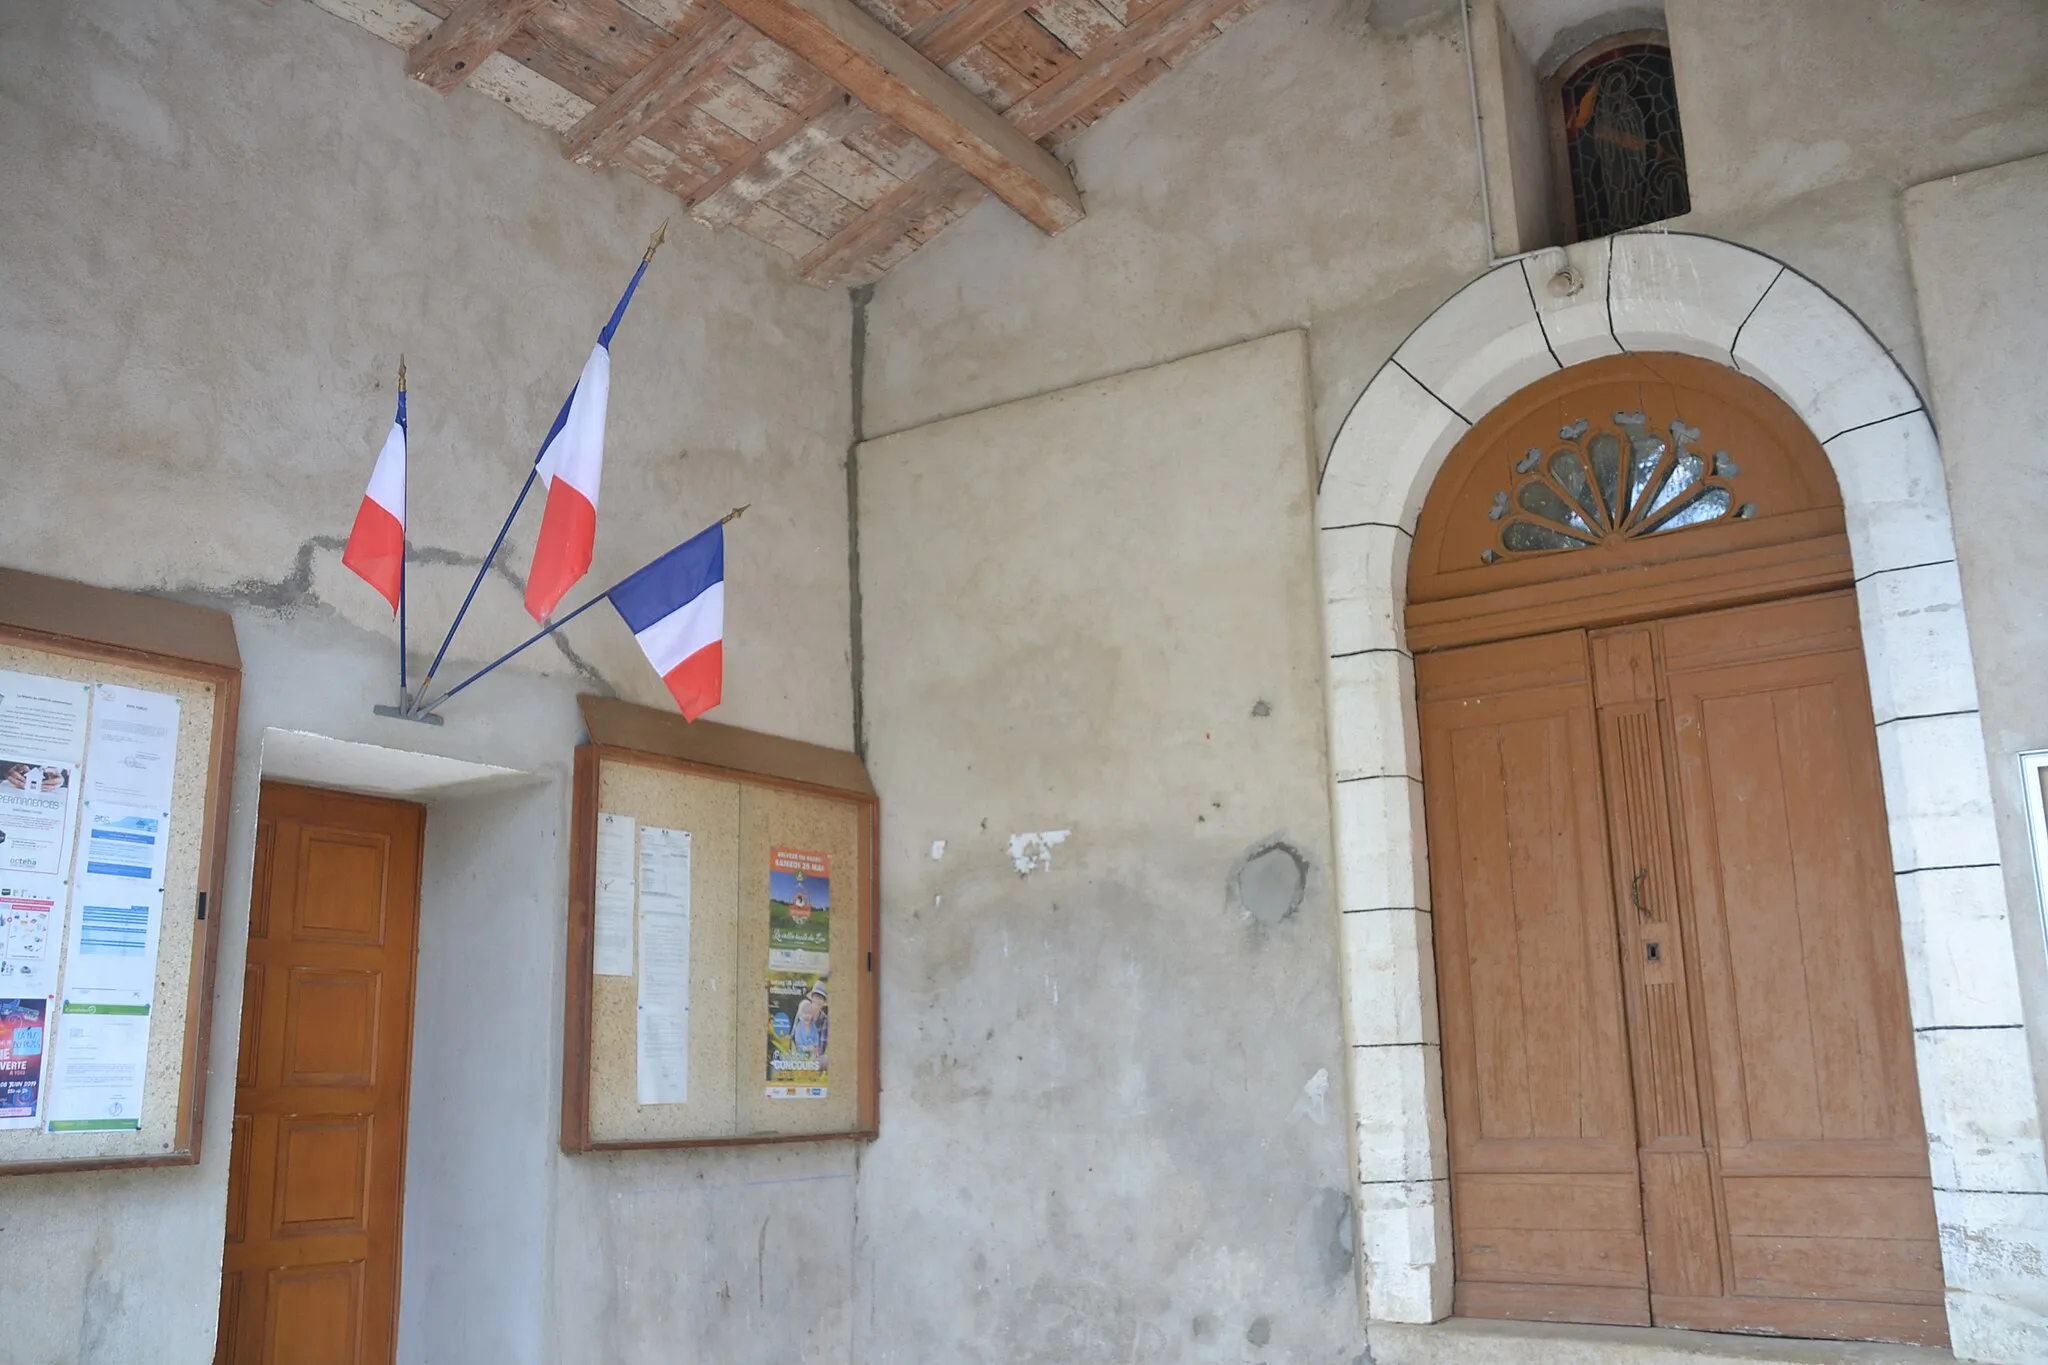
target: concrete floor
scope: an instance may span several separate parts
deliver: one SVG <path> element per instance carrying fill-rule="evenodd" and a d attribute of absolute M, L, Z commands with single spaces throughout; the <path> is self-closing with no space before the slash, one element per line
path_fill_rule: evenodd
<path fill-rule="evenodd" d="M 1713 1365 L 1717 1362 L 1745 1365 L 1936 1365 L 1956 1359 L 1949 1351 L 1902 1345 L 1763 1338 L 1670 1329 L 1526 1323 L 1454 1318 L 1428 1327 L 1375 1322 L 1369 1330 L 1373 1365 Z"/>

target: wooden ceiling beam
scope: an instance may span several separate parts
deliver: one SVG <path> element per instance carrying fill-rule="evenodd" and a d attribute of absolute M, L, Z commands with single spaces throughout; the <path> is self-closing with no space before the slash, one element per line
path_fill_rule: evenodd
<path fill-rule="evenodd" d="M 902 126 L 983 184 L 1042 230 L 1055 234 L 1083 217 L 1080 194 L 1066 168 L 1022 131 L 966 90 L 927 58 L 849 0 L 726 0 L 727 8 L 837 82 L 877 114 Z"/>
<path fill-rule="evenodd" d="M 713 2 L 684 35 L 577 122 L 561 140 L 563 156 L 586 166 L 601 166 L 616 160 L 633 141 L 676 110 L 725 69 L 726 62 L 741 45 L 755 37 L 753 27 Z"/>
<path fill-rule="evenodd" d="M 432 32 L 417 42 L 407 51 L 407 74 L 445 95 L 461 84 L 491 55 L 499 49 L 545 0 L 462 0 Z"/>
<path fill-rule="evenodd" d="M 1243 7 L 1245 0 L 1193 0 L 1178 11 L 1163 3 L 1122 32 L 1094 45 L 1081 61 L 1063 71 L 1003 114 L 1030 137 L 1044 136 L 1095 106 L 1117 87 L 1163 55 L 1174 53 L 1202 31 Z M 805 257 L 798 267 L 803 278 L 815 284 L 855 283 L 871 277 L 870 259 L 886 251 L 935 207 L 950 201 L 957 207 L 965 205 L 964 187 L 953 165 L 942 163 L 905 182 L 853 223 Z"/>

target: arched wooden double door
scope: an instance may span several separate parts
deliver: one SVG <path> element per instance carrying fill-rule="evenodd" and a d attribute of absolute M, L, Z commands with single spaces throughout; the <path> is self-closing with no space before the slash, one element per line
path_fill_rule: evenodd
<path fill-rule="evenodd" d="M 1410 561 L 1408 628 L 1416 664 L 1449 1129 L 1457 1307 L 1459 1314 L 1946 1343 L 1942 1282 L 1871 709 L 1839 495 L 1823 451 L 1782 402 L 1739 374 L 1684 356 L 1621 357 L 1568 370 L 1502 404 L 1454 451 L 1422 514 Z"/>

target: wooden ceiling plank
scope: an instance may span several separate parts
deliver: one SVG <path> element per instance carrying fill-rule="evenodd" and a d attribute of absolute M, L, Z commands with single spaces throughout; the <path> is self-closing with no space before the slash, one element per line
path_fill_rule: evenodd
<path fill-rule="evenodd" d="M 735 130 L 750 142 L 756 143 L 778 132 L 788 120 L 790 112 L 749 82 L 729 71 L 721 71 L 698 92 L 692 103 Z"/>
<path fill-rule="evenodd" d="M 724 68 L 723 64 L 736 48 L 755 37 L 752 28 L 717 4 L 709 5 L 692 31 L 627 80 L 565 135 L 561 142 L 563 156 L 586 166 L 601 166 L 618 159 L 625 148 L 679 108 Z"/>
<path fill-rule="evenodd" d="M 716 166 L 707 166 L 700 159 L 682 154 L 649 138 L 639 138 L 621 150 L 614 163 L 630 170 L 662 188 L 680 196 L 714 170 Z"/>
<path fill-rule="evenodd" d="M 915 28 L 906 36 L 911 45 L 938 66 L 948 66 L 980 43 L 991 33 L 1025 12 L 1033 0 L 965 0 Z"/>
<path fill-rule="evenodd" d="M 838 90 L 827 78 L 783 47 L 763 35 L 757 35 L 754 41 L 740 50 L 728 64 L 730 69 L 783 107 L 794 110 Z"/>
<path fill-rule="evenodd" d="M 1114 88 L 1160 54 L 1172 52 L 1222 16 L 1239 7 L 1243 0 L 1193 0 L 1184 7 L 1170 11 L 1162 6 L 1090 51 L 1087 59 L 1058 75 L 1005 114 L 1027 135 L 1040 138 L 1103 100 Z"/>
<path fill-rule="evenodd" d="M 757 143 L 749 154 L 732 163 L 699 187 L 686 202 L 695 218 L 714 226 L 726 226 L 745 214 L 752 203 L 757 202 L 802 171 L 815 156 L 871 121 L 875 116 L 845 93 L 835 89 L 829 98 L 793 112 L 777 130 Z"/>
<path fill-rule="evenodd" d="M 946 68 L 948 74 L 993 110 L 1001 112 L 1029 93 L 1034 87 L 1032 82 L 983 47 L 964 56 Z"/>
<path fill-rule="evenodd" d="M 882 168 L 897 180 L 907 180 L 927 169 L 937 158 L 936 153 L 908 132 L 886 119 L 878 118 L 847 136 L 849 146 Z"/>
<path fill-rule="evenodd" d="M 678 37 L 684 36 L 695 24 L 702 7 L 701 0 L 621 0 L 623 6 L 643 18 Z"/>
<path fill-rule="evenodd" d="M 827 143 L 804 167 L 805 173 L 863 209 L 870 208 L 896 186 L 898 179 L 855 149 L 847 140 Z"/>
<path fill-rule="evenodd" d="M 407 74 L 445 95 L 461 84 L 543 4 L 545 0 L 462 0 L 432 32 L 407 51 Z"/>
<path fill-rule="evenodd" d="M 981 54 L 995 55 L 1019 72 L 1028 84 L 1027 94 L 1079 60 L 1061 41 L 1028 14 L 1015 18 L 986 35 L 981 44 L 964 61 Z"/>
<path fill-rule="evenodd" d="M 1123 27 L 1092 0 L 1037 0 L 1029 11 L 1037 21 L 1071 51 L 1082 56 L 1123 31 Z"/>
<path fill-rule="evenodd" d="M 974 176 L 1042 230 L 1056 234 L 1082 217 L 1081 197 L 1064 165 L 850 0 L 727 0 L 727 7 L 819 69 L 874 110 L 923 138 L 939 153 Z"/>
<path fill-rule="evenodd" d="M 801 259 L 798 269 L 803 278 L 817 284 L 837 283 L 846 269 L 903 236 L 932 198 L 957 192 L 965 185 L 974 185 L 974 179 L 954 163 L 941 159 L 918 175 L 906 181 L 856 221 Z"/>
<path fill-rule="evenodd" d="M 798 174 L 787 179 L 760 200 L 779 212 L 826 238 L 831 237 L 861 216 L 861 209 L 806 175 Z"/>
<path fill-rule="evenodd" d="M 747 215 L 735 224 L 740 230 L 799 259 L 816 250 L 825 239 L 766 205 L 757 203 L 752 206 Z"/>

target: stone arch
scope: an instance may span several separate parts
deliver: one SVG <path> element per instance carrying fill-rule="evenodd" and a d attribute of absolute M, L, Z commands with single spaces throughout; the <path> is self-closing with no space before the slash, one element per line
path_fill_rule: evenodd
<path fill-rule="evenodd" d="M 1998 1191 L 2047 1188 L 1943 469 L 1926 405 L 1889 353 L 1851 312 L 1799 272 L 1762 254 L 1706 236 L 1645 231 L 1548 251 L 1493 267 L 1437 309 L 1403 341 L 1347 414 L 1319 478 L 1318 520 L 1329 670 L 1330 737 L 1363 1297 L 1369 1319 L 1426 1324 L 1448 1314 L 1452 1283 L 1444 1116 L 1412 662 L 1402 632 L 1408 547 L 1423 501 L 1452 446 L 1504 397 L 1547 375 L 1589 359 L 1635 351 L 1677 351 L 1717 362 L 1763 382 L 1798 413 L 1825 449 L 1841 486 L 1871 687 L 1956 1354 L 2005 1360 L 2015 1308 L 2004 1274 L 1971 1251 L 2003 1216 L 1989 1197 Z"/>

